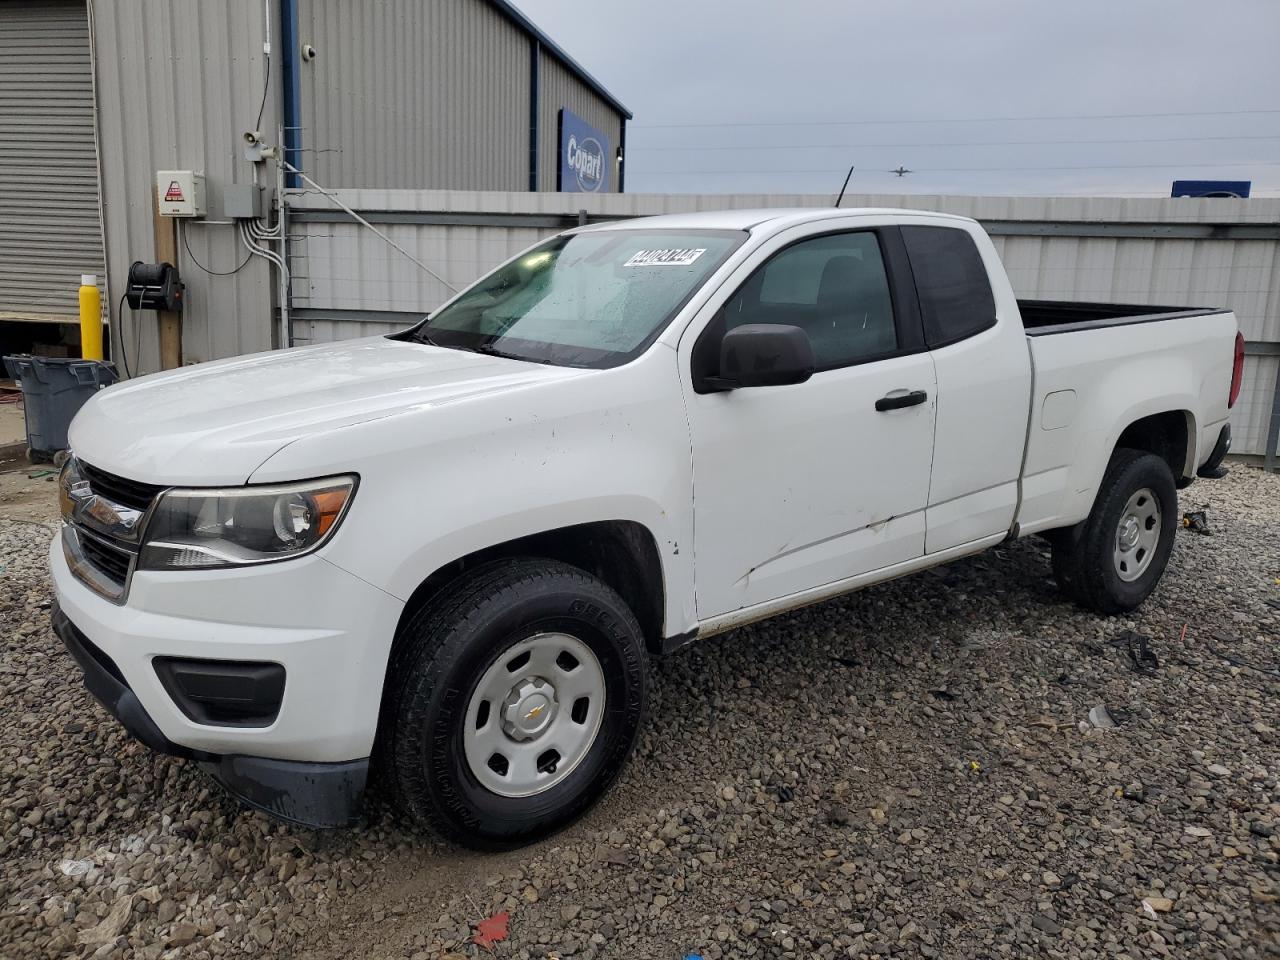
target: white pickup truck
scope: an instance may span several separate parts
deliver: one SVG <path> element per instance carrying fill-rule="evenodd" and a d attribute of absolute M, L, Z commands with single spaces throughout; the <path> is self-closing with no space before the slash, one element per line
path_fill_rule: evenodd
<path fill-rule="evenodd" d="M 143 378 L 99 392 L 76 417 L 61 485 L 64 524 L 51 550 L 56 628 L 98 699 L 149 747 L 198 760 L 244 802 L 296 823 L 333 826 L 353 822 L 371 768 L 408 815 L 474 847 L 505 847 L 543 836 L 579 816 L 620 773 L 646 712 L 649 657 L 734 627 L 1037 533 L 1052 540 L 1054 573 L 1068 597 L 1103 614 L 1133 610 L 1159 583 L 1178 524 L 1176 487 L 1222 473 L 1243 348 L 1230 311 L 1017 301 L 991 241 L 974 220 L 910 210 L 745 210 L 659 217 L 573 229 L 520 253 L 405 333 L 233 359 Z"/>

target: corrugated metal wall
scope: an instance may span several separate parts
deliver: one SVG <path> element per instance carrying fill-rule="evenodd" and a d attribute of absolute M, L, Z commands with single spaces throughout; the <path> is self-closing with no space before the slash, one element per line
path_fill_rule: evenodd
<path fill-rule="evenodd" d="M 1163 224 L 1226 224 L 1275 226 L 1280 224 L 1280 199 L 1236 200 L 894 196 L 847 197 L 845 205 L 932 209 L 972 216 L 990 225 L 1017 293 L 1021 297 L 1223 306 L 1235 309 L 1245 338 L 1256 343 L 1280 343 L 1280 241 L 1273 239 L 1185 239 L 1173 237 L 1069 236 L 1070 229 L 1098 232 L 1134 224 L 1157 234 Z M 296 197 L 306 280 L 295 285 L 294 307 L 301 308 L 293 331 L 298 342 L 316 342 L 394 331 L 445 300 L 449 290 L 354 222 L 309 222 L 306 211 L 334 210 L 323 197 Z M 411 220 L 416 212 L 571 215 L 584 208 L 593 216 L 631 216 L 702 209 L 829 205 L 830 197 L 782 195 L 586 195 L 434 191 L 346 191 L 343 201 L 371 215 L 394 210 L 396 219 Z M 556 228 L 547 226 L 413 224 L 379 223 L 390 236 L 456 285 L 462 285 Z M 1233 413 L 1236 452 L 1263 452 L 1280 356 L 1249 356 L 1244 391 Z M 1021 223 L 1059 235 L 1013 235 Z"/>
<path fill-rule="evenodd" d="M 341 187 L 496 189 L 522 190 L 528 187 L 531 50 L 528 36 L 483 0 L 385 0 L 375 5 L 339 0 L 301 0 L 299 7 L 299 40 L 315 45 L 319 57 L 299 67 L 302 80 L 302 167 L 323 185 Z"/>
<path fill-rule="evenodd" d="M 298 41 L 316 46 L 318 58 L 298 65 L 301 82 L 301 167 L 327 186 L 417 187 L 426 182 L 466 187 L 502 185 L 518 191 L 528 187 L 531 77 L 531 39 L 486 0 L 381 0 L 377 4 L 334 0 L 299 0 Z M 90 0 L 98 50 L 97 87 L 110 308 L 113 319 L 130 262 L 153 259 L 152 180 L 155 169 L 203 169 L 209 188 L 209 221 L 183 225 L 195 259 L 212 270 L 228 271 L 244 260 L 234 227 L 210 222 L 221 218 L 221 187 L 251 179 L 253 167 L 242 159 L 241 134 L 253 126 L 263 91 L 264 0 L 132 0 L 128 3 Z M 183 341 L 185 361 L 202 361 L 271 347 L 274 279 L 256 258 L 232 277 L 207 276 L 183 251 L 180 264 L 188 289 Z M 604 129 L 616 131 L 619 119 L 600 116 L 600 101 L 548 55 L 542 59 L 549 89 L 543 100 L 552 116 L 540 166 L 555 173 L 554 110 L 563 103 Z M 282 73 L 278 0 L 268 0 L 276 52 L 261 129 L 270 143 L 276 141 Z M 128 353 L 141 355 L 143 372 L 158 367 L 154 314 L 124 316 Z M 304 251 L 296 260 L 303 283 L 303 300 L 310 266 Z"/>
<path fill-rule="evenodd" d="M 540 141 L 539 190 L 556 191 L 559 150 L 559 113 L 562 108 L 567 108 L 583 120 L 607 135 L 610 141 L 606 162 L 614 165 L 610 172 L 610 187 L 615 193 L 618 189 L 616 165 L 614 161 L 622 130 L 622 118 L 609 104 L 579 81 L 558 61 L 544 51 L 540 59 Z"/>
<path fill-rule="evenodd" d="M 0 3 L 0 318 L 77 317 L 80 274 L 104 272 L 94 121 L 90 34 L 85 0 Z"/>
<path fill-rule="evenodd" d="M 154 260 L 153 180 L 156 169 L 193 169 L 207 174 L 210 219 L 221 219 L 221 185 L 250 181 L 252 167 L 242 159 L 242 133 L 252 127 L 263 96 L 263 0 L 130 0 L 126 2 L 94 0 L 91 6 L 97 53 L 96 61 L 103 204 L 111 314 L 114 321 L 130 262 Z M 180 248 L 180 266 L 187 289 L 183 333 L 183 360 L 193 362 L 269 349 L 272 344 L 272 281 L 264 262 L 255 258 L 233 276 L 204 275 Z M 211 223 L 185 224 L 192 253 L 210 270 L 228 271 L 245 259 L 235 227 Z M 158 368 L 155 313 L 130 314 L 126 309 L 123 328 L 132 370 L 150 372 Z M 278 85 L 267 98 L 261 129 L 274 131 L 278 124 Z"/>

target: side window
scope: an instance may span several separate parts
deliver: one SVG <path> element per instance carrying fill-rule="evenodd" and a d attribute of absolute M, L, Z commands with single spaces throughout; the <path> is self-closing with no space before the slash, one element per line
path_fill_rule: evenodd
<path fill-rule="evenodd" d="M 959 341 L 991 327 L 996 321 L 994 300 L 985 266 L 970 234 L 962 229 L 928 226 L 902 226 L 901 233 L 910 261 L 917 291 L 927 344 L 931 349 Z"/>
<path fill-rule="evenodd" d="M 898 345 L 892 301 L 878 238 L 872 231 L 821 236 L 794 244 L 779 252 L 754 273 L 724 306 L 725 329 L 752 323 L 788 324 L 800 327 L 809 335 L 818 370 L 843 366 L 894 352 Z"/>

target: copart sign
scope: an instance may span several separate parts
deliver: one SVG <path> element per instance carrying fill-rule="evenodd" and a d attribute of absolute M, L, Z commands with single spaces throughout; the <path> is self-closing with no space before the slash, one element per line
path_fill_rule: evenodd
<path fill-rule="evenodd" d="M 562 108 L 560 112 L 560 150 L 558 174 L 558 189 L 562 192 L 609 192 L 613 159 L 608 138 L 567 109 Z"/>

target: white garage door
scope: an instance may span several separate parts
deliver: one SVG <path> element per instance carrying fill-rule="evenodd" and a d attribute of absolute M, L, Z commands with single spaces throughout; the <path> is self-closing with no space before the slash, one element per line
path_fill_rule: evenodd
<path fill-rule="evenodd" d="M 94 130 L 94 108 L 87 13 L 84 0 L 0 0 L 0 319 L 75 317 L 80 273 L 104 274 Z"/>

